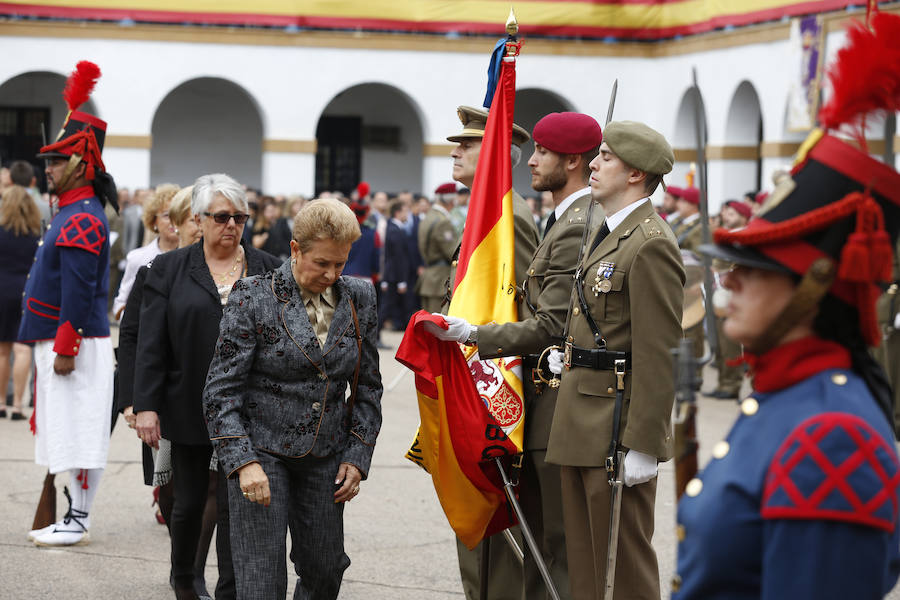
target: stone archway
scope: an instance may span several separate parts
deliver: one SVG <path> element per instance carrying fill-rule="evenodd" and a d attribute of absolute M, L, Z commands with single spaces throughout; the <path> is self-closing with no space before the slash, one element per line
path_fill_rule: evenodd
<path fill-rule="evenodd" d="M 315 173 L 315 192 L 340 191 L 348 195 L 360 181 L 368 181 L 372 190 L 396 193 L 405 190 L 421 194 L 423 182 L 423 139 L 422 112 L 413 100 L 401 90 L 391 85 L 380 83 L 363 83 L 348 88 L 337 94 L 326 106 L 319 119 L 316 132 L 317 150 Z"/>
<path fill-rule="evenodd" d="M 670 144 L 675 150 L 675 163 L 672 173 L 665 178 L 667 183 L 678 186 L 685 186 L 688 182 L 688 175 L 692 162 L 699 169 L 696 164 L 697 158 L 697 113 L 701 114 L 704 120 L 703 129 L 708 132 L 705 107 L 702 97 L 696 88 L 692 87 L 686 90 L 681 99 L 676 115 L 673 137 Z M 698 186 L 699 181 L 695 174 L 692 182 L 694 186 Z"/>
<path fill-rule="evenodd" d="M 0 86 L 0 162 L 4 167 L 16 160 L 26 160 L 35 166 L 39 186 L 45 191 L 43 164 L 34 157 L 42 145 L 55 140 L 68 111 L 62 96 L 67 77 L 58 73 L 42 71 L 32 71 L 10 78 Z M 101 118 L 93 101 L 89 100 L 78 109 Z"/>
<path fill-rule="evenodd" d="M 552 112 L 574 111 L 573 105 L 567 99 L 554 92 L 538 88 L 527 88 L 516 91 L 516 97 L 514 117 L 515 123 L 521 126 L 531 133 L 536 123 L 543 117 Z M 532 140 L 522 146 L 522 159 L 517 167 L 513 169 L 513 187 L 523 196 L 540 195 L 531 188 L 531 173 L 527 163 L 534 150 L 534 144 Z"/>
<path fill-rule="evenodd" d="M 210 173 L 226 173 L 248 187 L 259 189 L 262 183 L 262 153 L 263 125 L 258 105 L 249 93 L 237 84 L 221 78 L 202 77 L 188 81 L 178 86 L 165 97 L 157 109 L 152 122 L 152 146 L 150 164 L 150 185 L 168 182 L 189 186 L 199 176 Z"/>
<path fill-rule="evenodd" d="M 727 115 L 725 130 L 725 142 L 728 155 L 724 156 L 723 177 L 726 186 L 725 193 L 729 198 L 739 198 L 748 191 L 762 188 L 760 145 L 762 141 L 763 124 L 759 96 L 750 81 L 742 81 L 733 94 Z"/>

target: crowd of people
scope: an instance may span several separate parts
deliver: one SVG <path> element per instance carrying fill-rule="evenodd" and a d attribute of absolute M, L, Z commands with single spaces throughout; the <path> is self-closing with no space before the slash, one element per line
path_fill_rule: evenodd
<path fill-rule="evenodd" d="M 717 308 L 718 385 L 708 396 L 738 400 L 748 364 L 753 388 L 739 403 L 740 416 L 706 468 L 686 482 L 678 509 L 678 568 L 671 585 L 674 598 L 883 597 L 900 576 L 900 459 L 895 448 L 894 392 L 869 350 L 892 333 L 874 307 L 882 284 L 897 280 L 891 271 L 900 225 L 900 173 L 829 133 L 856 117 L 836 94 L 823 109 L 822 126 L 803 146 L 796 167 L 778 175 L 772 192 L 723 202 L 712 243 L 704 243 L 700 190 L 665 184 L 676 157 L 665 136 L 640 121 L 613 121 L 602 127 L 587 113 L 549 113 L 531 131 L 512 125 L 511 164 L 527 159 L 536 198 L 512 194 L 517 321 L 475 324 L 448 314 L 461 238 L 489 112 L 460 105 L 460 132 L 450 134 L 453 182 L 440 185 L 430 199 L 406 191 L 393 196 L 362 183 L 348 195 L 328 191 L 311 200 L 262 196 L 224 174 L 202 174 L 187 188 L 167 184 L 130 194 L 117 191 L 101 160 L 106 123 L 72 106 L 58 140 L 41 148 L 52 209 L 44 216 L 34 197 L 34 171 L 12 164 L 0 207 L 2 269 L 1 351 L 5 369 L 15 355 L 12 418 L 23 419 L 22 384 L 33 364 L 35 455 L 51 476 L 69 471 L 65 516 L 27 533 L 36 546 L 88 544 L 92 506 L 106 466 L 109 436 L 120 411 L 143 445 L 145 483 L 154 487 L 171 542 L 170 586 L 179 600 L 212 597 L 202 574 L 214 530 L 219 570 L 215 598 L 280 599 L 288 593 L 287 558 L 297 574 L 294 598 L 337 599 L 349 558 L 344 549 L 343 507 L 362 491 L 382 422 L 378 332 L 386 322 L 401 331 L 419 307 L 442 316 L 424 328 L 436 338 L 476 347 L 481 359 L 521 356 L 526 416 L 518 502 L 538 544 L 524 546 L 518 526 L 510 532 L 524 554 L 520 562 L 505 538 L 457 548 L 463 591 L 472 600 L 485 589 L 490 599 L 544 598 L 552 586 L 561 598 L 598 599 L 614 585 L 616 598 L 659 598 L 662 594 L 653 537 L 658 465 L 675 455 L 671 415 L 677 386 L 670 352 L 688 337 L 699 357 L 706 347 L 703 314 Z M 709 300 L 700 292 L 704 256 L 714 260 L 718 289 Z M 877 15 L 869 35 L 892 35 L 900 17 Z M 121 321 L 117 365 L 110 336 L 110 319 Z M 649 198 L 662 186 L 665 201 L 655 208 Z M 533 138 L 535 150 L 523 158 L 521 146 Z"/>

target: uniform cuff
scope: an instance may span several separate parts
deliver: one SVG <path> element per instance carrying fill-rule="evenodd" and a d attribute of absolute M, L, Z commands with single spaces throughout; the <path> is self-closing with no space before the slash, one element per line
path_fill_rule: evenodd
<path fill-rule="evenodd" d="M 57 330 L 53 350 L 56 354 L 68 356 L 77 356 L 82 342 L 83 337 L 80 328 L 77 332 L 70 321 L 65 321 Z"/>

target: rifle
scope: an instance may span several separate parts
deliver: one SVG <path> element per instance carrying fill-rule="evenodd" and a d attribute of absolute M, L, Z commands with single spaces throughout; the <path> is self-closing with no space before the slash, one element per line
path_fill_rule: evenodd
<path fill-rule="evenodd" d="M 692 339 L 682 338 L 679 348 L 671 349 L 676 387 L 675 402 L 673 408 L 675 474 L 676 500 L 680 499 L 688 482 L 695 477 L 698 470 L 697 450 L 699 446 L 696 435 L 696 405 L 695 394 L 701 382 L 697 379 L 697 360 L 694 356 Z"/>
<path fill-rule="evenodd" d="M 41 493 L 32 524 L 32 530 L 41 529 L 50 525 L 56 522 L 56 503 L 55 474 L 48 472 L 45 477 Z M 44 146 L 47 145 L 46 133 L 44 123 L 41 123 L 41 132 Z M 37 399 L 33 397 L 33 403 L 37 411 Z M 34 414 L 32 417 L 32 423 L 34 423 Z"/>

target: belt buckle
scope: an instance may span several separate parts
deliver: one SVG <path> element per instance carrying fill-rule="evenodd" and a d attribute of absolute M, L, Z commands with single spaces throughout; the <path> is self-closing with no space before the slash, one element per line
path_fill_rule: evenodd
<path fill-rule="evenodd" d="M 626 359 L 616 359 L 614 362 L 614 371 L 616 375 L 617 381 L 617 390 L 624 390 L 625 388 L 624 380 L 626 369 L 625 371 Z"/>
<path fill-rule="evenodd" d="M 564 344 L 564 366 L 567 371 L 571 369 L 572 363 L 573 342 L 573 338 L 570 336 Z"/>

